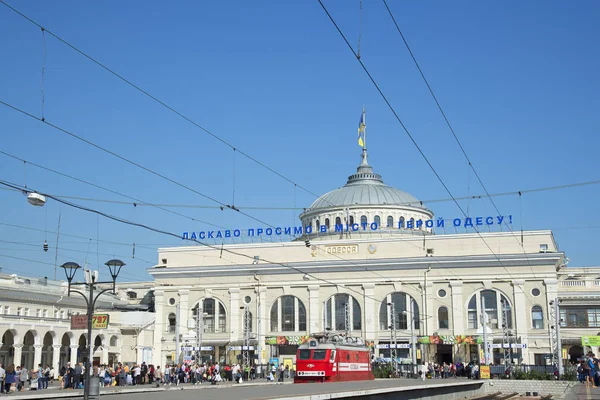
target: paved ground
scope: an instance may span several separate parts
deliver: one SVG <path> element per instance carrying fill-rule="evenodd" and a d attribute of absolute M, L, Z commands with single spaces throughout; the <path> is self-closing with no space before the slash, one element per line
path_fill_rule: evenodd
<path fill-rule="evenodd" d="M 565 396 L 564 400 L 600 400 L 600 388 L 586 388 L 585 384 L 581 384 L 577 383 L 571 390 L 569 394 Z"/>
<path fill-rule="evenodd" d="M 131 386 L 120 389 L 112 388 L 101 391 L 101 397 L 106 397 L 111 392 L 110 398 L 116 399 L 121 398 L 129 400 L 164 400 L 165 398 L 187 400 L 192 397 L 196 399 L 240 400 L 245 399 L 251 400 L 266 399 L 272 399 L 284 397 L 292 397 L 300 395 L 309 395 L 390 388 L 396 387 L 427 386 L 462 384 L 473 382 L 465 379 L 429 380 L 425 382 L 413 379 L 398 379 L 396 380 L 384 380 L 318 384 L 300 384 L 294 385 L 289 382 L 284 384 L 268 383 L 263 381 L 238 384 L 232 383 L 223 383 L 219 385 L 185 385 L 156 388 L 146 385 L 135 387 Z M 6 397 L 14 398 L 23 400 L 28 399 L 41 399 L 82 396 L 82 390 L 65 390 L 49 389 L 41 392 L 33 391 L 12 394 Z"/>

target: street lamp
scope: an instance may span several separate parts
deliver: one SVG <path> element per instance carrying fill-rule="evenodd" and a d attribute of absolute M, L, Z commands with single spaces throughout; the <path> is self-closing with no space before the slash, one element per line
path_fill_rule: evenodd
<path fill-rule="evenodd" d="M 416 317 L 414 315 L 414 301 L 412 298 L 410 304 L 411 308 L 410 317 L 411 323 L 410 321 L 411 341 L 411 355 L 413 367 L 413 374 L 417 375 L 416 374 L 416 366 L 417 362 L 416 353 L 416 343 L 414 333 L 414 329 Z M 402 311 L 402 314 L 408 318 L 408 311 Z"/>
<path fill-rule="evenodd" d="M 116 295 L 116 281 L 121 269 L 126 264 L 119 259 L 113 259 L 106 262 L 105 264 L 109 269 L 113 281 L 107 282 L 97 282 L 97 271 L 86 271 L 87 282 L 73 283 L 73 279 L 77 270 L 82 267 L 74 262 L 67 262 L 61 265 L 65 272 L 68 283 L 68 296 L 70 296 L 71 292 L 79 294 L 84 298 L 87 308 L 87 324 L 88 336 L 87 340 L 88 352 L 84 382 L 84 400 L 88 400 L 90 395 L 90 390 L 92 374 L 93 347 L 92 340 L 92 329 L 93 315 L 96 301 L 102 294 L 111 291 Z M 94 297 L 94 287 L 99 284 L 112 284 L 111 288 L 102 289 Z M 83 286 L 88 285 L 89 289 L 89 296 L 82 291 L 71 289 L 71 286 Z"/>

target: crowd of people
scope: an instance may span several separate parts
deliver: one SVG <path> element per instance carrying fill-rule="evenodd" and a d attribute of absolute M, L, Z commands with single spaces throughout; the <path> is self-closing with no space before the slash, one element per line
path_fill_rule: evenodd
<path fill-rule="evenodd" d="M 26 369 L 24 366 L 16 366 L 13 364 L 6 366 L 0 364 L 0 393 L 9 393 L 13 391 L 36 390 L 48 389 L 48 383 L 54 381 L 54 369 L 46 365 L 39 364 L 38 367 L 31 370 Z"/>
<path fill-rule="evenodd" d="M 588 352 L 585 358 L 581 360 L 577 366 L 578 379 L 581 383 L 585 383 L 587 387 L 595 388 L 600 386 L 600 362 L 598 358 L 596 358 L 595 354 L 591 352 Z"/>

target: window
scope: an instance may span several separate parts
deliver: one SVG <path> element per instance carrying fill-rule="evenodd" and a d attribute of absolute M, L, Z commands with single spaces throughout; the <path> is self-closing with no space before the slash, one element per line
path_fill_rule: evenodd
<path fill-rule="evenodd" d="M 18 316 L 22 316 L 23 315 L 23 311 L 22 307 L 18 307 L 17 310 L 17 314 Z"/>
<path fill-rule="evenodd" d="M 343 224 L 341 223 L 341 219 L 340 217 L 336 217 L 335 222 L 336 226 L 339 225 Z"/>
<path fill-rule="evenodd" d="M 168 327 L 167 332 L 171 333 L 175 332 L 176 322 L 176 315 L 173 313 L 172 313 L 168 315 Z"/>
<path fill-rule="evenodd" d="M 540 295 L 540 290 L 538 288 L 534 288 L 533 290 L 532 288 L 531 294 L 536 297 Z"/>
<path fill-rule="evenodd" d="M 30 315 L 30 311 L 29 308 L 24 308 L 23 314 L 24 316 L 28 316 Z"/>
<path fill-rule="evenodd" d="M 310 358 L 310 350 L 308 349 L 301 349 L 299 353 L 298 359 L 303 360 L 309 360 Z"/>
<path fill-rule="evenodd" d="M 542 329 L 544 328 L 543 317 L 543 311 L 541 307 L 539 306 L 534 306 L 532 309 L 532 323 L 533 329 Z"/>
<path fill-rule="evenodd" d="M 507 298 L 497 290 L 484 290 L 472 296 L 468 304 L 468 325 L 469 329 L 478 329 L 477 319 L 481 314 L 482 308 L 485 308 L 485 312 L 487 321 L 487 326 L 492 329 L 500 329 L 504 323 L 510 330 L 512 327 L 512 308 Z M 506 321 L 503 320 L 506 316 Z"/>
<path fill-rule="evenodd" d="M 318 220 L 316 220 L 316 230 L 318 231 L 320 227 L 320 221 Z"/>
<path fill-rule="evenodd" d="M 224 306 L 220 301 L 213 298 L 207 298 L 196 304 L 192 310 L 194 318 L 197 318 L 199 312 L 203 319 L 203 333 L 211 333 L 226 332 L 227 328 L 226 323 L 227 317 Z"/>
<path fill-rule="evenodd" d="M 416 219 L 412 218 L 411 217 L 410 222 L 411 229 L 414 229 L 415 227 L 415 220 Z"/>
<path fill-rule="evenodd" d="M 313 359 L 316 360 L 325 360 L 326 356 L 326 350 L 313 350 Z"/>
<path fill-rule="evenodd" d="M 55 310 L 54 313 L 54 317 L 55 319 L 59 319 L 60 315 L 59 311 L 57 310 Z"/>
<path fill-rule="evenodd" d="M 324 323 L 324 329 L 328 328 L 334 330 L 345 330 L 346 328 L 345 324 L 346 306 L 347 304 L 349 307 L 349 321 L 351 330 L 358 330 L 362 329 L 361 311 L 359 303 L 355 298 L 348 294 L 339 293 L 331 297 L 325 302 Z"/>
<path fill-rule="evenodd" d="M 4 314 L 10 314 L 10 307 L 8 306 L 4 306 Z"/>
<path fill-rule="evenodd" d="M 375 216 L 374 219 L 374 221 L 378 228 L 381 227 L 381 220 L 379 216 Z"/>
<path fill-rule="evenodd" d="M 329 218 L 326 218 L 325 221 L 325 225 L 328 230 L 330 227 L 330 222 Z"/>
<path fill-rule="evenodd" d="M 36 316 L 37 318 L 41 318 L 42 314 L 42 310 L 38 308 L 36 311 Z"/>
<path fill-rule="evenodd" d="M 438 317 L 439 329 L 448 329 L 449 325 L 448 316 L 448 309 L 445 307 L 440 307 L 438 310 Z"/>
<path fill-rule="evenodd" d="M 174 299 L 176 298 L 170 298 L 169 300 L 169 304 L 171 305 L 175 305 L 176 300 Z"/>
<path fill-rule="evenodd" d="M 43 310 L 42 314 L 43 318 L 48 318 L 48 310 Z"/>
<path fill-rule="evenodd" d="M 399 227 L 401 228 L 405 228 L 405 219 L 404 217 L 400 217 L 399 222 Z"/>
<path fill-rule="evenodd" d="M 446 293 L 447 294 L 445 290 L 443 289 L 439 289 L 438 294 L 439 297 L 442 298 L 446 297 Z"/>
<path fill-rule="evenodd" d="M 596 328 L 600 327 L 600 308 L 583 308 L 561 308 L 560 313 L 561 327 L 576 328 Z"/>
<path fill-rule="evenodd" d="M 361 226 L 365 226 L 367 223 L 367 217 L 363 215 L 360 220 L 361 222 Z"/>
<path fill-rule="evenodd" d="M 354 216 L 350 216 L 350 223 L 348 224 L 353 225 L 354 223 Z"/>
<path fill-rule="evenodd" d="M 127 293 L 127 297 L 130 299 L 136 299 L 137 297 L 137 293 L 132 291 L 128 291 Z"/>
<path fill-rule="evenodd" d="M 272 332 L 293 332 L 306 331 L 306 310 L 304 305 L 301 300 L 294 296 L 288 295 L 283 295 L 272 304 L 270 318 Z"/>
<path fill-rule="evenodd" d="M 410 322 L 414 322 L 414 329 L 419 329 L 420 320 L 419 315 L 419 308 L 417 303 L 409 294 L 402 292 L 394 292 L 386 296 L 380 304 L 379 318 L 380 326 L 380 330 L 387 330 L 392 324 L 392 316 L 394 316 L 396 327 L 398 329 L 410 329 Z M 410 306 L 409 306 L 412 302 L 413 307 L 411 313 Z M 392 307 L 389 303 L 393 304 L 393 311 L 395 315 L 392 314 Z"/>
<path fill-rule="evenodd" d="M 387 218 L 387 222 L 386 227 L 391 228 L 393 228 L 393 218 L 392 216 L 388 216 Z"/>
<path fill-rule="evenodd" d="M 61 319 L 66 319 L 66 311 L 62 310 L 64 311 L 61 311 Z"/>

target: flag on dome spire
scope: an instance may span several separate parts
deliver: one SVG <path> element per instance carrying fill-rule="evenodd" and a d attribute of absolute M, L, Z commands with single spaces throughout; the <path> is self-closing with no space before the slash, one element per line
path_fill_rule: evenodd
<path fill-rule="evenodd" d="M 365 135 L 366 127 L 366 119 L 365 112 L 364 108 L 363 108 L 358 128 L 358 143 L 364 150 L 366 143 L 366 139 Z"/>

